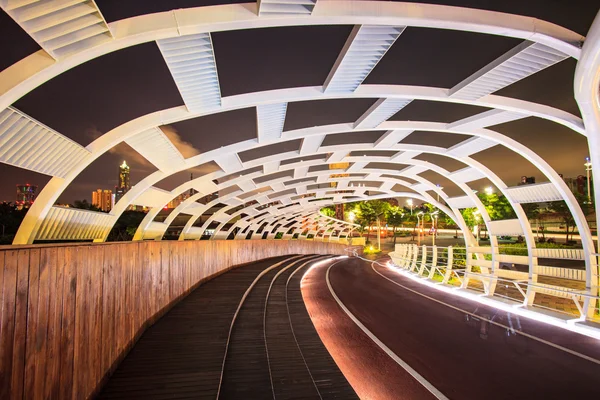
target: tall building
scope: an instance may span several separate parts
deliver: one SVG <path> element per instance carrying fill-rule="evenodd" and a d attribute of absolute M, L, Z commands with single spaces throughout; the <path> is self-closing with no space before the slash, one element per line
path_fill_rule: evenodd
<path fill-rule="evenodd" d="M 115 188 L 115 202 L 117 202 L 131 189 L 130 180 L 130 167 L 126 163 L 126 161 L 122 161 L 124 162 L 119 166 L 119 173 L 118 184 Z"/>
<path fill-rule="evenodd" d="M 522 175 L 520 183 L 517 185 L 524 185 L 535 184 L 535 177 L 531 177 L 523 176 Z"/>
<path fill-rule="evenodd" d="M 111 211 L 113 204 L 113 195 L 111 190 L 106 190 L 98 189 L 92 193 L 92 204 L 97 207 L 101 210 L 105 212 Z"/>
<path fill-rule="evenodd" d="M 588 197 L 588 193 L 587 176 L 580 175 L 575 178 L 571 177 L 567 178 L 562 177 L 564 181 L 571 191 L 572 193 L 577 194 Z M 593 179 L 590 178 L 590 191 L 592 197 L 594 192 Z"/>
<path fill-rule="evenodd" d="M 18 209 L 28 208 L 32 205 L 34 201 L 36 196 L 37 186 L 28 184 L 21 184 L 16 186 L 17 189 L 16 194 L 16 199 L 15 203 Z"/>
<path fill-rule="evenodd" d="M 178 206 L 188 198 L 188 194 L 187 193 L 183 193 L 177 196 L 168 203 L 167 208 L 172 209 L 176 208 Z"/>

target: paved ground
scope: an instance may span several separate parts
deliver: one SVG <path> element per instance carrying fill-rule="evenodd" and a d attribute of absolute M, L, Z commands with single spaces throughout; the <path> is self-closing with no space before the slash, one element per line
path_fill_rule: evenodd
<path fill-rule="evenodd" d="M 232 270 L 200 286 L 146 331 L 109 380 L 98 397 L 102 399 L 275 399 L 279 400 L 306 399 L 324 400 L 329 399 L 357 399 L 356 395 L 321 342 L 302 301 L 299 278 L 318 256 L 286 257 L 264 260 Z M 230 332 L 230 327 L 238 306 L 239 311 Z M 243 301 L 243 294 L 255 282 Z M 274 267 L 259 277 L 269 267 Z"/>
<path fill-rule="evenodd" d="M 600 370 L 600 341 L 523 318 L 509 317 L 504 313 L 427 288 L 384 267 L 371 268 L 371 263 L 350 259 L 334 265 L 330 271 L 330 281 L 333 289 L 342 302 L 368 329 L 397 355 L 450 399 L 573 399 L 596 398 L 600 393 L 600 387 L 597 382 Z M 310 269 L 304 281 L 303 292 L 310 313 L 324 342 L 361 398 L 401 399 L 428 398 L 429 393 L 418 386 L 418 382 L 399 367 L 391 364 L 383 351 L 370 344 L 335 302 L 325 281 L 326 267 Z M 469 313 L 507 325 L 511 323 L 529 337 L 521 334 L 508 336 L 505 328 L 475 320 L 472 315 L 466 320 Z"/>

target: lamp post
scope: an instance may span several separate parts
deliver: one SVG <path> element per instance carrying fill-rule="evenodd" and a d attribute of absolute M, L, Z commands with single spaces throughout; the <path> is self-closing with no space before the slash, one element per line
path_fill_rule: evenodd
<path fill-rule="evenodd" d="M 486 187 L 484 190 L 486 194 L 487 195 L 489 196 L 493 194 L 494 192 L 493 188 L 491 187 Z"/>
<path fill-rule="evenodd" d="M 436 184 L 436 186 L 439 190 L 443 190 L 444 189 L 443 186 L 442 188 L 440 184 Z M 439 203 L 439 192 L 437 192 L 437 200 Z"/>
<path fill-rule="evenodd" d="M 476 230 L 476 236 L 477 244 L 479 245 L 480 236 L 479 231 L 479 220 L 480 214 L 479 210 L 477 210 L 473 212 Z"/>
<path fill-rule="evenodd" d="M 419 226 L 422 224 L 422 219 L 424 218 L 420 217 L 424 214 L 422 211 L 417 214 L 417 220 L 418 220 L 417 224 L 418 230 L 417 228 L 418 239 L 418 243 L 419 247 L 421 243 L 421 233 L 422 227 Z"/>
<path fill-rule="evenodd" d="M 435 246 L 435 240 L 437 233 L 437 219 L 439 212 L 439 210 L 434 211 L 436 212 L 430 213 L 430 214 L 432 221 L 432 229 L 434 230 L 432 240 L 432 245 Z"/>
<path fill-rule="evenodd" d="M 592 164 L 590 160 L 590 156 L 585 158 L 586 162 L 585 161 L 584 165 L 586 168 L 587 188 L 588 205 L 592 203 L 591 198 L 591 190 L 590 177 L 590 173 L 592 169 Z"/>
<path fill-rule="evenodd" d="M 409 206 L 410 207 L 411 215 L 413 215 L 413 201 L 412 199 L 408 199 L 406 202 Z"/>

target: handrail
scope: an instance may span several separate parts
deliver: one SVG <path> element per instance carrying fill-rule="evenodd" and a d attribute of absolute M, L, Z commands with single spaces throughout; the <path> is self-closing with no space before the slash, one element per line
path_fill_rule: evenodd
<path fill-rule="evenodd" d="M 592 295 L 585 291 L 580 289 L 564 290 L 554 286 L 550 286 L 537 285 L 533 283 L 523 281 L 519 281 L 518 282 L 523 282 L 526 286 L 530 286 L 536 288 L 555 291 L 563 293 L 569 296 L 575 294 L 584 297 L 592 299 L 600 299 L 600 296 L 596 295 Z M 512 283 L 517 281 L 505 278 L 500 277 L 495 275 L 472 272 L 466 271 L 462 269 L 455 269 L 451 268 L 450 270 L 454 272 L 457 275 L 480 277 L 482 277 L 508 283 Z M 439 270 L 448 270 L 448 266 L 434 266 L 430 263 L 428 266 L 426 262 L 426 266 L 430 268 L 433 267 Z M 405 260 L 409 260 L 411 259 L 400 257 L 396 257 Z"/>

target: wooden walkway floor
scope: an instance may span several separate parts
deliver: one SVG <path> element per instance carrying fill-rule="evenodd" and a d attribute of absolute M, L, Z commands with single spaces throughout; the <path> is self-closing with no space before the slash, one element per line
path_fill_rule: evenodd
<path fill-rule="evenodd" d="M 321 342 L 303 303 L 300 291 L 300 279 L 307 266 L 298 269 L 313 257 L 282 257 L 265 260 L 232 270 L 200 286 L 146 331 L 109 380 L 99 395 L 99 399 L 278 399 L 355 399 L 356 395 Z M 223 364 L 231 322 L 244 294 L 262 271 L 280 262 L 279 266 L 270 270 L 259 279 L 246 298 L 234 323 L 224 365 Z"/>

